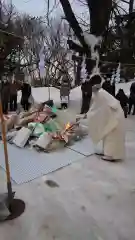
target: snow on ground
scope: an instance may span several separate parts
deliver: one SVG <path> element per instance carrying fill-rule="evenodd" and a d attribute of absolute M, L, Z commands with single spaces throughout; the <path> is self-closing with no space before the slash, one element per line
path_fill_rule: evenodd
<path fill-rule="evenodd" d="M 47 101 L 49 98 L 49 92 L 48 87 L 38 87 L 36 88 L 32 87 L 32 95 L 34 99 L 35 102 L 39 103 Z M 50 87 L 50 98 L 54 100 L 55 103 L 59 103 L 60 101 L 60 94 L 59 89 L 53 88 L 55 87 Z M 17 99 L 18 103 L 19 103 L 21 99 L 21 91 L 19 91 L 18 94 L 18 101 Z"/>
<path fill-rule="evenodd" d="M 3 240 L 15 239 L 40 240 L 83 240 L 135 240 L 135 176 L 134 172 L 135 166 L 135 120 L 134 115 L 125 120 L 126 138 L 126 157 L 123 162 L 115 163 L 104 162 L 97 156 L 84 157 L 83 159 L 65 168 L 26 184 L 20 185 L 13 185 L 13 188 L 16 192 L 16 197 L 24 200 L 26 204 L 26 209 L 23 215 L 18 219 L 0 224 L 0 239 Z M 80 88 L 76 88 L 71 91 L 71 97 L 70 107 L 66 112 L 70 111 L 75 114 L 75 111 L 79 105 L 81 97 L 81 92 Z M 34 96 L 35 100 L 42 101 L 48 99 L 47 88 L 36 88 L 32 93 L 36 92 Z M 0 167 L 0 192 L 5 192 L 6 186 L 5 175 L 2 169 Z M 51 89 L 52 97 L 55 101 L 59 100 L 59 90 L 55 89 L 56 90 Z M 58 185 L 58 187 L 54 188 L 49 187 L 46 183 L 46 180 L 54 180 Z M 118 84 L 116 88 L 122 88 L 129 93 L 130 83 L 127 84 Z M 61 115 L 63 113 L 66 120 L 65 111 L 61 111 Z M 70 112 L 71 117 L 74 116 Z"/>
<path fill-rule="evenodd" d="M 82 94 L 81 92 L 81 88 L 80 86 L 71 90 L 70 97 L 70 109 L 73 110 L 73 109 L 77 111 L 76 112 L 80 111 L 81 103 Z M 39 103 L 47 101 L 49 98 L 49 94 L 48 87 L 40 87 L 36 88 L 32 87 L 32 95 L 34 99 L 35 102 Z M 60 105 L 60 93 L 59 89 L 52 87 L 50 87 L 50 98 L 54 100 L 55 105 L 58 106 Z M 128 96 L 129 96 L 130 91 L 130 87 L 132 82 L 128 82 L 130 83 L 122 83 L 116 84 L 116 94 L 121 87 Z M 19 91 L 18 94 L 18 103 L 20 102 L 21 98 L 21 91 Z"/>
<path fill-rule="evenodd" d="M 18 185 L 13 185 L 13 189 L 16 193 L 16 197 L 25 201 L 26 207 L 24 214 L 19 218 L 12 221 L 7 221 L 3 224 L 0 224 L 0 240 L 7 240 L 11 239 L 16 240 L 69 240 L 135 240 L 135 176 L 134 172 L 135 166 L 135 117 L 133 116 L 125 120 L 125 129 L 127 130 L 126 143 L 126 149 L 127 155 L 124 162 L 112 163 L 103 161 L 97 156 L 84 157 L 82 160 L 60 170 L 42 177 L 26 184 Z M 0 192 L 2 193 L 6 191 L 6 178 L 2 169 L 0 167 Z M 46 184 L 47 180 L 52 180 L 59 185 L 57 187 L 51 188 Z"/>
<path fill-rule="evenodd" d="M 120 88 L 123 89 L 126 95 L 129 96 L 130 92 L 130 87 L 133 82 L 133 81 L 126 83 L 122 83 L 116 84 L 116 94 Z"/>

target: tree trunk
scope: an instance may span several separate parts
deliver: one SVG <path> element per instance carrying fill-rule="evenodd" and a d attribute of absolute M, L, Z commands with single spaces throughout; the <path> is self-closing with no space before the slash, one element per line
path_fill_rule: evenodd
<path fill-rule="evenodd" d="M 91 34 L 93 34 L 97 36 L 102 36 L 105 32 L 108 27 L 110 16 L 111 11 L 112 7 L 112 0 L 87 0 L 88 5 L 89 9 L 90 17 L 90 30 Z"/>
<path fill-rule="evenodd" d="M 109 21 L 112 5 L 112 0 L 86 0 L 88 7 L 90 15 L 90 33 L 97 37 L 99 36 L 103 36 L 105 33 L 108 27 Z M 68 21 L 70 26 L 73 30 L 80 43 L 82 46 L 82 51 L 79 50 L 80 46 L 72 43 L 74 41 L 70 41 L 72 46 L 72 50 L 75 50 L 80 53 L 82 52 L 82 55 L 85 55 L 86 59 L 85 63 L 86 65 L 87 74 L 90 76 L 93 72 L 94 67 L 98 65 L 97 64 L 96 59 L 91 59 L 92 55 L 91 48 L 86 42 L 84 38 L 83 32 L 76 18 L 70 5 L 69 0 L 60 0 L 62 6 L 67 20 Z M 78 64 L 78 76 L 79 78 L 81 67 L 81 65 Z M 94 51 L 98 50 L 98 54 L 100 49 L 95 45 L 96 49 L 94 47 Z M 92 91 L 92 88 L 89 84 L 90 91 Z"/>
<path fill-rule="evenodd" d="M 84 38 L 82 34 L 83 32 L 77 21 L 75 16 L 73 12 L 70 4 L 68 0 L 64 1 L 66 0 L 60 0 L 61 4 L 67 20 L 68 21 L 70 26 L 73 30 L 76 36 L 77 37 L 81 44 L 84 48 L 88 49 L 88 47 L 86 43 L 85 42 Z"/>
<path fill-rule="evenodd" d="M 130 15 L 133 11 L 134 0 L 130 0 L 129 5 L 129 13 Z"/>

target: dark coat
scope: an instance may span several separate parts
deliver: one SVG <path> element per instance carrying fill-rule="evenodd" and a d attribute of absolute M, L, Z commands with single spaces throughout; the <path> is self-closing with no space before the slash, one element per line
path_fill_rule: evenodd
<path fill-rule="evenodd" d="M 83 96 L 84 95 L 86 95 L 90 97 L 92 96 L 92 87 L 90 81 L 84 81 L 86 82 L 82 83 L 81 88 Z"/>
<path fill-rule="evenodd" d="M 134 81 L 131 85 L 130 89 L 130 93 L 131 92 L 135 93 L 135 83 Z"/>
<path fill-rule="evenodd" d="M 17 92 L 19 89 L 18 85 L 15 81 L 14 83 L 10 83 L 10 94 L 13 95 L 17 95 Z"/>
<path fill-rule="evenodd" d="M 10 86 L 9 82 L 4 82 L 6 83 L 2 83 L 2 87 L 1 96 L 2 101 L 4 101 L 8 102 L 10 98 Z"/>
<path fill-rule="evenodd" d="M 120 89 L 116 96 L 116 98 L 120 103 L 122 108 L 126 106 L 127 106 L 128 102 L 129 102 L 128 98 L 124 92 L 123 89 Z"/>
<path fill-rule="evenodd" d="M 106 81 L 102 84 L 102 88 L 110 94 L 114 96 L 115 96 L 115 84 L 113 84 L 111 85 L 110 81 Z"/>
<path fill-rule="evenodd" d="M 31 93 L 31 87 L 28 83 L 24 83 L 21 89 L 22 93 L 22 99 L 28 99 L 30 97 Z"/>
<path fill-rule="evenodd" d="M 135 101 L 135 83 L 132 83 L 130 89 L 130 98 L 134 103 Z"/>

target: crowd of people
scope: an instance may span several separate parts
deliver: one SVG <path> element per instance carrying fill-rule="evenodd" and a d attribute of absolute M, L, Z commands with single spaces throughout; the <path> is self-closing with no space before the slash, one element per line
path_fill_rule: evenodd
<path fill-rule="evenodd" d="M 119 101 L 122 108 L 123 109 L 125 118 L 127 118 L 128 113 L 130 115 L 132 111 L 133 116 L 134 114 L 135 116 L 135 82 L 132 83 L 130 89 L 130 95 L 128 96 L 125 94 L 123 89 L 119 89 L 118 93 L 116 95 L 115 92 L 116 92 L 115 87 L 115 83 L 111 84 L 110 81 L 110 79 L 106 79 L 102 85 L 102 88 Z M 92 97 L 92 91 L 91 82 L 89 81 L 87 81 L 83 83 L 82 84 L 81 88 L 82 92 L 82 101 L 81 114 L 87 113 L 89 109 L 91 97 Z M 133 112 L 132 110 L 133 108 Z"/>
<path fill-rule="evenodd" d="M 14 80 L 15 81 L 10 82 L 7 80 L 2 82 L 1 91 L 1 97 L 3 112 L 4 114 L 8 114 L 8 111 L 17 111 L 17 95 L 19 90 L 21 90 L 22 94 L 21 100 L 21 104 L 24 110 L 27 111 L 29 108 L 29 98 L 31 95 L 31 88 L 30 84 L 23 82 L 21 82 L 21 83 Z"/>

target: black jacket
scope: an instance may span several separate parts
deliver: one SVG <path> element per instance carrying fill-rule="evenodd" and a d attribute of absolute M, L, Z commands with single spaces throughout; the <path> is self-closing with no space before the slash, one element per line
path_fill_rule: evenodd
<path fill-rule="evenodd" d="M 127 96 L 125 94 L 123 90 L 124 89 L 120 89 L 116 96 L 116 98 L 119 102 L 120 100 L 121 107 L 123 107 L 127 106 L 128 102 L 129 101 Z"/>
<path fill-rule="evenodd" d="M 135 102 L 135 82 L 131 84 L 130 91 L 130 99 L 133 99 L 131 100 Z"/>
<path fill-rule="evenodd" d="M 22 98 L 24 99 L 28 99 L 30 97 L 31 93 L 31 87 L 28 83 L 24 83 L 21 89 L 22 91 Z"/>
<path fill-rule="evenodd" d="M 102 84 L 102 88 L 110 94 L 114 96 L 115 96 L 115 84 L 110 85 L 112 84 L 108 81 L 106 81 Z"/>
<path fill-rule="evenodd" d="M 81 87 L 82 93 L 88 95 L 88 96 L 92 96 L 92 87 L 90 81 L 84 81 L 86 82 L 82 83 Z"/>

